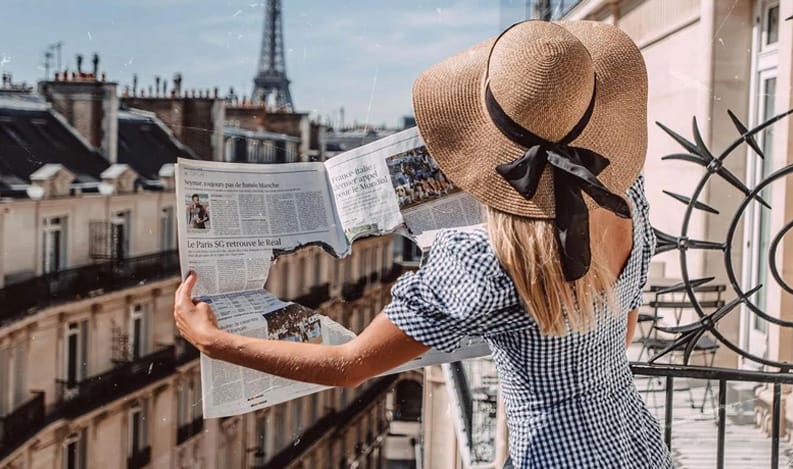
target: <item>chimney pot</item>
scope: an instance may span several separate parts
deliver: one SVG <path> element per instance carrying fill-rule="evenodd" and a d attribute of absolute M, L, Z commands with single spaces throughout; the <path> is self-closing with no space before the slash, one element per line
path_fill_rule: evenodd
<path fill-rule="evenodd" d="M 220 88 L 216 87 L 214 89 L 214 97 L 216 100 L 219 96 L 219 89 Z"/>
<path fill-rule="evenodd" d="M 93 73 L 95 77 L 99 75 L 98 69 L 99 67 L 99 58 L 98 53 L 94 53 L 92 59 L 93 69 Z"/>
<path fill-rule="evenodd" d="M 82 73 L 82 66 L 83 58 L 82 54 L 77 54 L 76 57 L 77 72 L 80 73 Z"/>
<path fill-rule="evenodd" d="M 106 81 L 106 74 L 104 71 L 101 75 L 101 81 L 104 82 Z"/>

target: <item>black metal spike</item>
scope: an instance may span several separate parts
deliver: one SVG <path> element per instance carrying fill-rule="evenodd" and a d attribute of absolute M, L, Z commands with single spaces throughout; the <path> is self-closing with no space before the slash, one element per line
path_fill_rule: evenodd
<path fill-rule="evenodd" d="M 719 243 L 711 241 L 691 239 L 686 239 L 685 242 L 690 248 L 708 250 L 724 250 L 727 246 L 723 243 Z"/>
<path fill-rule="evenodd" d="M 675 132 L 670 129 L 661 123 L 660 122 L 656 122 L 657 125 L 688 151 L 693 154 L 698 156 L 705 157 L 700 152 L 696 145 Z"/>
<path fill-rule="evenodd" d="M 700 152 L 699 154 L 704 158 L 709 161 L 713 159 L 712 155 L 705 144 L 701 136 L 697 123 L 696 116 L 692 117 L 692 131 L 697 147 Z"/>
<path fill-rule="evenodd" d="M 661 157 L 662 160 L 679 160 L 691 162 L 700 165 L 704 167 L 707 166 L 708 162 L 699 156 L 690 154 L 672 154 Z"/>
<path fill-rule="evenodd" d="M 746 185 L 731 172 L 729 170 L 722 166 L 715 172 L 720 176 L 727 182 L 739 190 L 745 195 L 748 196 L 751 191 Z M 754 197 L 757 201 L 767 208 L 771 209 L 771 207 L 759 194 Z"/>
<path fill-rule="evenodd" d="M 705 332 L 714 330 L 719 321 L 728 313 L 740 304 L 746 302 L 751 296 L 763 287 L 759 285 L 739 296 L 715 311 L 690 324 L 679 326 L 656 326 L 656 329 L 669 333 L 676 334 L 681 334 L 678 338 L 673 341 L 663 350 L 649 360 L 651 364 L 676 349 L 685 344 L 683 360 L 684 364 L 688 364 L 690 355 L 697 343 Z"/>
<path fill-rule="evenodd" d="M 765 157 L 764 153 L 758 144 L 753 135 L 748 135 L 748 129 L 738 118 L 730 109 L 727 112 L 733 123 L 741 135 L 743 139 L 760 157 L 764 159 Z"/>
<path fill-rule="evenodd" d="M 686 196 L 668 191 L 664 189 L 662 192 L 679 201 L 686 205 L 692 204 L 692 199 Z M 719 214 L 719 211 L 704 203 L 699 201 L 693 201 L 693 207 L 711 213 L 715 214 Z"/>
<path fill-rule="evenodd" d="M 677 248 L 678 242 L 678 238 L 668 234 L 661 231 L 656 228 L 653 228 L 654 232 L 656 236 L 656 246 L 655 253 L 659 254 L 673 250 Z"/>
<path fill-rule="evenodd" d="M 687 282 L 679 282 L 659 290 L 654 293 L 661 295 L 685 291 L 687 284 L 691 285 L 692 289 L 695 289 L 715 279 L 715 277 L 704 277 L 706 278 L 691 279 Z"/>

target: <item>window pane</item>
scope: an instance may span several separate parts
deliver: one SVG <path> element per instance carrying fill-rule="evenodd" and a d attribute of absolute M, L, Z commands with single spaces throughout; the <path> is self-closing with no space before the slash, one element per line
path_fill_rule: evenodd
<path fill-rule="evenodd" d="M 775 5 L 777 6 L 772 7 L 767 10 L 765 27 L 766 31 L 766 44 L 768 45 L 773 44 L 778 42 L 779 22 L 779 5 Z"/>

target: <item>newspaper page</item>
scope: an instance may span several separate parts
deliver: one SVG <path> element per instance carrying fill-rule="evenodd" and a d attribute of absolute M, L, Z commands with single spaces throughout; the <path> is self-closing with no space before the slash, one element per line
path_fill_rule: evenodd
<path fill-rule="evenodd" d="M 337 156 L 325 163 L 341 223 L 350 241 L 358 236 L 388 232 L 404 227 L 407 233 L 424 251 L 430 246 L 439 230 L 447 228 L 460 228 L 481 225 L 484 220 L 483 207 L 476 199 L 460 190 L 445 176 L 427 150 L 417 128 L 414 127 Z"/>
<path fill-rule="evenodd" d="M 182 207 L 178 225 L 180 263 L 184 272 L 194 269 L 199 275 L 195 291 L 196 295 L 257 289 L 264 285 L 274 252 L 291 251 L 303 245 L 315 244 L 335 253 L 346 253 L 348 245 L 337 219 L 333 200 L 330 196 L 325 169 L 321 163 L 299 163 L 270 165 L 234 164 L 180 159 L 176 168 L 176 196 Z"/>

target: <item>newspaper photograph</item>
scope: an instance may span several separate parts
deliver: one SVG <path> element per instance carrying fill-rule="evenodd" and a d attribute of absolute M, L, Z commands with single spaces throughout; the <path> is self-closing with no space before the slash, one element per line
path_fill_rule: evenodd
<path fill-rule="evenodd" d="M 484 222 L 483 206 L 475 199 L 458 188 L 445 176 L 427 150 L 417 128 L 411 128 L 336 156 L 325 163 L 337 208 L 339 220 L 349 240 L 366 235 L 376 235 L 397 231 L 410 237 L 424 250 L 429 247 L 440 229 L 470 227 L 480 225 Z"/>

